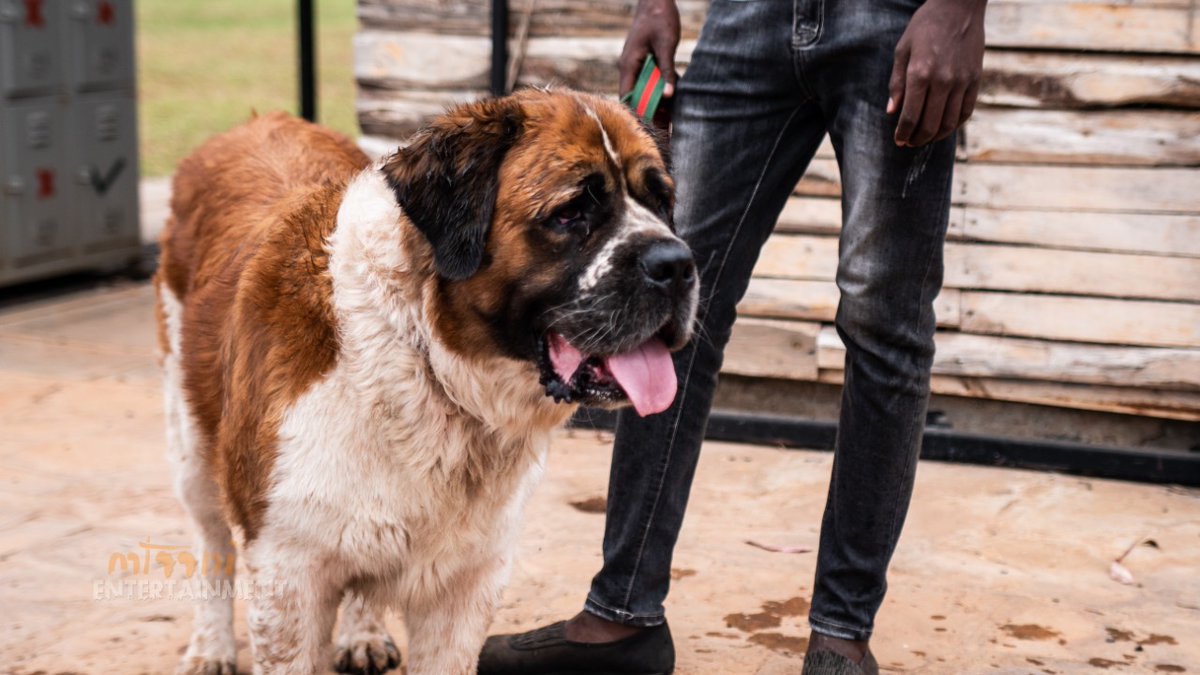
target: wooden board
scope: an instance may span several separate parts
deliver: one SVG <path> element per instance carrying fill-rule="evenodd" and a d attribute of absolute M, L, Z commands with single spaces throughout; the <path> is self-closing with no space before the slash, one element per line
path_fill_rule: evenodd
<path fill-rule="evenodd" d="M 1200 214 L 1181 214 L 1055 211 L 956 206 L 950 210 L 949 240 L 1020 244 L 1051 248 L 1188 257 L 1200 257 Z M 841 200 L 822 197 L 791 196 L 778 221 L 776 232 L 787 233 L 837 235 L 841 228 Z"/>
<path fill-rule="evenodd" d="M 1194 109 L 1200 108 L 1200 61 L 1193 57 L 1160 57 L 1024 52 L 990 50 L 986 53 L 981 101 L 985 104 L 1040 108 L 1087 108 L 1152 104 Z M 445 89 L 485 87 L 490 60 L 490 40 L 484 35 L 473 37 L 428 33 L 429 24 L 422 24 L 412 31 L 363 30 L 355 38 L 355 73 L 364 85 L 406 88 L 423 83 Z M 559 83 L 590 91 L 609 91 L 615 86 L 616 64 L 623 42 L 623 35 L 587 38 L 537 37 L 530 40 L 519 82 L 527 84 Z M 685 67 L 695 42 L 685 39 L 677 55 L 677 65 Z M 821 156 L 831 155 L 825 147 Z"/>
<path fill-rule="evenodd" d="M 986 26 L 989 45 L 997 47 L 1073 48 L 1082 50 L 1187 53 L 1197 53 L 1194 9 L 1175 0 L 1164 2 L 1102 3 L 1090 2 L 1030 2 L 1026 0 L 992 0 L 987 9 Z M 489 30 L 490 5 L 488 0 L 457 0 L 453 3 L 435 0 L 361 0 L 358 15 L 366 28 L 398 30 L 430 30 L 446 34 L 486 36 Z M 623 37 L 628 31 L 635 5 L 631 0 L 601 4 L 586 0 L 536 0 L 529 31 L 533 37 L 615 35 Z M 683 35 L 696 36 L 702 24 L 708 4 L 702 0 L 679 0 Z M 510 35 L 515 34 L 518 17 L 525 5 L 519 0 L 511 5 Z"/>
<path fill-rule="evenodd" d="M 1163 53 L 1200 53 L 1200 37 L 1196 30 L 1195 8 L 1175 5 L 1074 3 L 992 0 L 988 4 L 985 23 L 988 44 L 994 47 L 1042 48 Z"/>
<path fill-rule="evenodd" d="M 1188 391 L 1168 391 L 1134 387 L 1125 387 L 987 378 L 968 378 L 948 376 L 933 376 L 930 389 L 936 394 L 1017 402 L 1041 405 L 1192 421 L 1200 421 L 1200 393 Z"/>
<path fill-rule="evenodd" d="M 799 319 L 832 322 L 835 318 L 840 292 L 833 281 L 811 281 L 761 278 L 753 278 L 750 282 L 747 292 L 738 306 L 738 316 L 785 319 Z M 944 289 L 934 302 L 938 326 L 953 327 L 959 324 L 959 292 L 955 289 Z"/>
<path fill-rule="evenodd" d="M 1072 5 L 1092 5 L 1109 6 L 1113 5 L 1122 6 L 1188 8 L 1192 7 L 1192 0 L 1003 0 L 1009 4 L 1020 4 L 1043 5 L 1051 4 Z"/>
<path fill-rule="evenodd" d="M 1099 296 L 1115 298 L 1139 298 L 1200 302 L 1200 259 L 1189 257 L 1166 257 L 955 242 L 948 242 L 945 247 L 945 287 L 952 288 Z M 776 234 L 765 245 L 754 272 L 755 276 L 787 279 L 834 280 L 837 268 L 837 239 L 831 236 Z"/>
<path fill-rule="evenodd" d="M 754 276 L 788 279 L 801 279 L 831 281 L 835 278 L 838 262 L 838 241 L 836 237 L 777 234 L 769 238 L 762 250 L 754 270 Z"/>
<path fill-rule="evenodd" d="M 956 168 L 954 200 L 958 203 L 999 208 L 1028 208 L 1091 211 L 1200 212 L 1200 169 L 1162 168 L 1065 167 L 1013 165 L 980 165 L 964 164 Z"/>
<path fill-rule="evenodd" d="M 1200 208 L 1200 168 L 1151 168 L 1073 167 L 1038 165 L 977 164 L 961 163 L 955 169 L 952 203 L 995 208 L 1044 209 L 1053 210 L 1198 213 Z M 796 194 L 808 196 L 835 196 L 840 194 L 840 181 L 835 160 L 814 159 L 805 177 L 797 184 Z"/>
<path fill-rule="evenodd" d="M 1200 113 L 1179 111 L 1059 111 L 980 109 L 962 131 L 959 159 L 975 162 L 999 162 L 1128 166 L 1200 166 Z"/>
<path fill-rule="evenodd" d="M 777 221 L 775 232 L 799 233 L 836 234 L 841 230 L 841 204 L 839 199 L 801 196 L 794 195 L 789 197 Z"/>
<path fill-rule="evenodd" d="M 1093 345 L 939 331 L 936 336 L 937 350 L 932 370 L 933 374 L 972 377 L 1035 380 L 1143 387 L 1170 390 L 1200 391 L 1200 349 L 1154 348 Z M 824 326 L 818 336 L 818 366 L 822 369 L 842 369 L 845 357 L 845 347 L 833 326 Z"/>
<path fill-rule="evenodd" d="M 1123 348 L 1102 348 L 1109 353 L 1079 351 L 1087 345 L 1054 345 L 1039 341 L 1024 341 L 990 345 L 1000 353 L 989 360 L 956 362 L 952 354 L 966 348 L 947 344 L 946 335 L 939 335 L 940 360 L 930 386 L 938 394 L 1200 421 L 1200 392 L 1194 388 L 1196 351 L 1172 350 L 1128 351 Z M 841 384 L 843 377 L 842 362 L 830 343 L 830 328 L 814 324 L 740 319 L 725 353 L 724 373 L 758 377 L 768 377 Z M 1186 389 L 1165 389 L 1146 386 L 1127 386 L 1088 382 L 1072 382 L 1056 376 L 1052 381 L 1006 377 L 999 374 L 1022 366 L 1032 371 L 1051 372 L 1055 368 L 1064 368 L 1068 376 L 1084 380 L 1116 379 L 1107 368 L 1149 381 L 1160 379 L 1176 382 L 1169 374 L 1173 362 L 1192 374 Z M 986 370 L 999 366 L 995 374 L 981 377 L 946 373 Z M 814 340 L 825 348 L 810 355 L 809 340 Z M 1019 360 L 1015 367 L 998 356 L 1007 355 Z M 809 360 L 827 365 L 812 373 Z M 979 355 L 980 346 L 975 344 L 972 357 Z M 959 339 L 970 341 L 980 336 L 963 336 Z M 1145 375 L 1136 363 L 1147 364 Z"/>
<path fill-rule="evenodd" d="M 1168 391 L 1142 388 L 987 378 L 974 378 L 947 376 L 932 376 L 931 387 L 934 394 L 1003 401 L 1192 421 L 1200 421 L 1200 393 L 1188 391 Z M 821 370 L 817 381 L 829 384 L 842 384 L 844 372 L 840 370 Z"/>
<path fill-rule="evenodd" d="M 489 36 L 491 0 L 359 0 L 358 16 L 365 28 L 404 31 L 434 31 L 449 35 Z M 636 4 L 635 0 L 608 0 L 602 3 L 591 0 L 536 0 L 529 30 L 531 37 L 588 36 L 610 34 L 623 38 L 629 29 Z M 696 37 L 709 5 L 705 0 L 677 0 L 684 37 Z M 510 5 L 510 36 L 515 36 L 519 23 L 518 18 L 524 10 L 526 0 L 511 0 Z"/>
<path fill-rule="evenodd" d="M 1167 300 L 1200 301 L 1200 259 L 1152 256 L 952 242 L 945 246 L 945 285 L 952 288 L 994 290 Z"/>
<path fill-rule="evenodd" d="M 985 104 L 1022 107 L 1072 109 L 1142 105 L 1155 105 L 1194 109 L 1200 108 L 1200 61 L 1193 57 L 1151 57 L 1147 56 L 1013 51 L 989 49 L 985 55 L 980 101 Z"/>
<path fill-rule="evenodd" d="M 989 242 L 1024 244 L 1055 248 L 1150 254 L 1157 255 L 1200 257 L 1200 214 L 1079 213 L 1067 211 L 1043 211 L 965 207 L 959 216 L 952 212 L 952 223 L 957 216 L 962 219 L 958 228 L 952 227 L 952 232 L 964 239 Z"/>
<path fill-rule="evenodd" d="M 360 84 L 369 87 L 406 91 L 414 88 L 429 90 L 482 90 L 488 87 L 491 61 L 491 40 L 486 37 L 444 35 L 434 33 L 363 30 L 354 36 L 354 74 Z M 624 42 L 624 37 L 542 37 L 529 40 L 518 81 L 521 85 L 560 85 L 591 91 L 616 93 L 618 74 L 616 64 Z M 694 47 L 694 40 L 684 40 L 679 46 L 676 58 L 685 65 Z"/>
<path fill-rule="evenodd" d="M 723 371 L 747 376 L 772 377 L 809 381 L 815 380 L 817 376 L 816 340 L 821 324 L 747 318 L 736 321 L 725 355 Z"/>
<path fill-rule="evenodd" d="M 459 102 L 467 102 L 486 95 L 485 90 L 433 91 L 410 90 L 396 91 L 360 87 L 356 105 L 360 129 L 364 134 L 399 140 L 406 138 L 419 128 L 431 117 L 441 113 L 449 106 Z"/>
<path fill-rule="evenodd" d="M 1200 307 L 1194 304 L 1046 295 L 1033 295 L 964 290 L 961 294 L 961 330 L 970 333 L 1017 336 L 1057 340 L 1114 344 L 1195 348 L 1200 347 Z"/>

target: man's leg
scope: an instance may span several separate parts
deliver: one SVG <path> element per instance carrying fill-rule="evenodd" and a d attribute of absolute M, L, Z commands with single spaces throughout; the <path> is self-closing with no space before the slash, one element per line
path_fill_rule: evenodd
<path fill-rule="evenodd" d="M 828 41 L 815 47 L 808 61 L 838 156 L 843 184 L 843 219 L 837 280 L 842 295 L 835 324 L 847 350 L 841 413 L 832 478 L 822 526 L 810 623 L 817 636 L 866 642 L 886 589 L 886 572 L 907 513 L 924 426 L 934 345 L 934 301 L 942 282 L 942 250 L 947 225 L 954 154 L 954 137 L 920 148 L 898 147 L 893 140 L 896 119 L 885 112 L 892 51 L 918 3 L 897 3 L 884 12 L 874 3 L 847 2 L 826 15 Z"/>
<path fill-rule="evenodd" d="M 781 2 L 717 2 L 712 4 L 704 31 L 677 93 L 672 150 L 677 191 L 676 224 L 681 235 L 692 248 L 701 274 L 700 326 L 691 345 L 674 356 L 680 388 L 674 405 L 664 413 L 641 419 L 627 409 L 619 417 L 610 477 L 603 568 L 594 579 L 583 612 L 569 622 L 519 636 L 490 639 L 481 659 L 480 673 L 534 672 L 554 658 L 560 673 L 571 658 L 587 659 L 590 666 L 602 655 L 595 645 L 573 657 L 570 643 L 623 641 L 613 649 L 621 656 L 646 651 L 628 641 L 646 641 L 655 632 L 661 646 L 654 669 L 629 672 L 669 672 L 674 660 L 664 622 L 663 602 L 668 592 L 672 553 L 682 521 L 725 344 L 756 259 L 785 202 L 824 135 L 824 121 L 796 80 L 791 49 L 792 6 Z M 625 659 L 614 664 L 636 666 Z"/>

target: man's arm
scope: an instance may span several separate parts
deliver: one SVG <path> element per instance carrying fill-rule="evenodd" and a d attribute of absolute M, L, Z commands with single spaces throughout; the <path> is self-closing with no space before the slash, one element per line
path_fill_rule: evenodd
<path fill-rule="evenodd" d="M 984 49 L 984 15 L 986 0 L 928 0 L 914 15 L 897 46 L 889 88 L 890 94 L 887 109 L 888 114 L 899 113 L 894 142 L 903 146 L 918 146 L 948 137 L 972 115 L 978 95 Z"/>
<path fill-rule="evenodd" d="M 674 61 L 676 49 L 680 39 L 680 16 L 674 0 L 639 0 L 632 24 L 619 61 L 620 87 L 619 94 L 625 94 L 633 89 L 638 74 L 647 55 L 652 53 L 665 79 L 664 98 L 673 96 L 676 77 Z"/>

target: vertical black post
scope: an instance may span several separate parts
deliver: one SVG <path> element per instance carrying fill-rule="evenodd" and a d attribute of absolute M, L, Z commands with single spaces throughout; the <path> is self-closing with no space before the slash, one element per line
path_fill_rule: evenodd
<path fill-rule="evenodd" d="M 316 121 L 317 115 L 315 56 L 316 48 L 314 36 L 314 23 L 313 0 L 298 0 L 298 22 L 300 114 L 303 118 L 312 121 Z"/>
<path fill-rule="evenodd" d="M 490 86 L 492 94 L 496 96 L 501 96 L 507 93 L 506 86 L 508 59 L 507 39 L 508 35 L 509 9 L 507 0 L 492 0 L 492 22 L 491 26 L 492 40 L 492 49 Z"/>

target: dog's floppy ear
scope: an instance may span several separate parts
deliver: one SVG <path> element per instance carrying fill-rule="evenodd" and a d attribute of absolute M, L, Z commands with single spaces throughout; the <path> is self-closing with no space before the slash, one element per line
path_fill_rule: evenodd
<path fill-rule="evenodd" d="M 383 169 L 403 211 L 431 243 L 437 274 L 449 280 L 463 280 L 474 274 L 481 264 L 490 230 L 497 197 L 500 167 L 506 153 L 519 139 L 524 127 L 524 115 L 519 103 L 511 98 L 494 98 L 463 105 L 449 111 L 415 134 L 411 143 L 398 151 L 386 163 Z"/>

